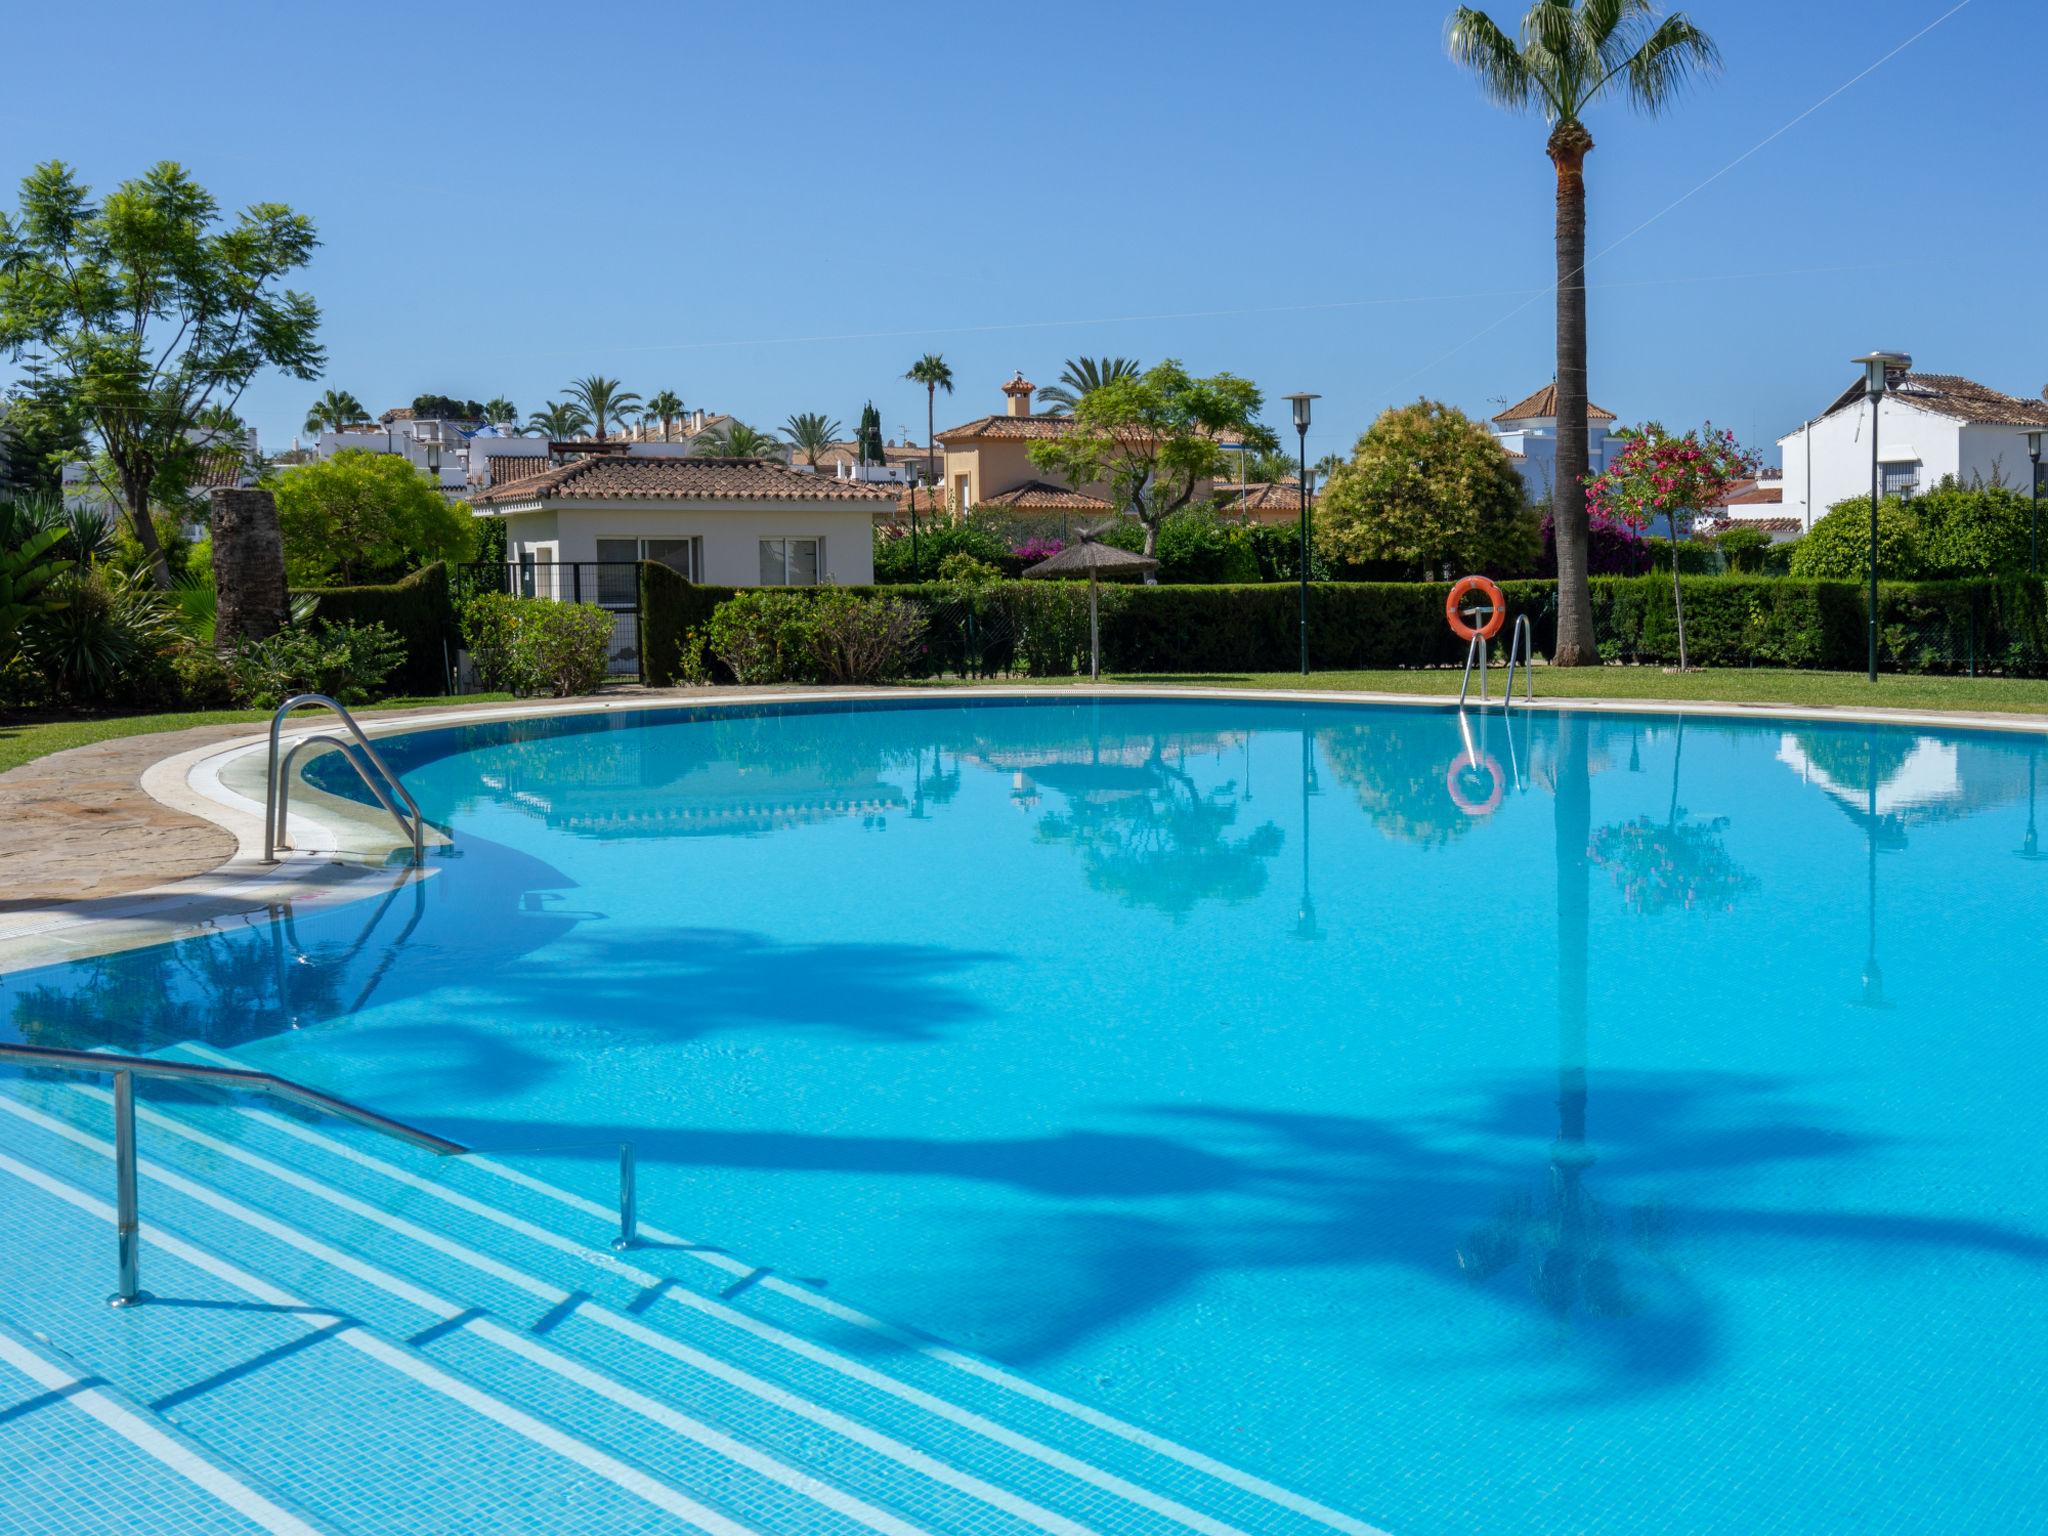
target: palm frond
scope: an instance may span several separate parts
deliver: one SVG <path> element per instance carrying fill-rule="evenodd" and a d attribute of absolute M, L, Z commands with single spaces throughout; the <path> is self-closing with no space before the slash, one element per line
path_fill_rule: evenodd
<path fill-rule="evenodd" d="M 1675 100 L 1695 80 L 1720 70 L 1723 58 L 1716 43 L 1680 12 L 1663 20 L 1634 53 L 1625 66 L 1626 95 L 1632 107 L 1653 115 Z"/>
<path fill-rule="evenodd" d="M 1484 12 L 1462 5 L 1453 12 L 1446 29 L 1446 44 L 1450 59 L 1476 76 L 1483 96 L 1509 110 L 1528 110 L 1541 93 L 1522 49 Z"/>

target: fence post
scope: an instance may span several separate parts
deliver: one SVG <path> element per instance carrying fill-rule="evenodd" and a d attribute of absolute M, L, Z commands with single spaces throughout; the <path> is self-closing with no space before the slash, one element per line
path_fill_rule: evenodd
<path fill-rule="evenodd" d="M 108 1305 L 118 1308 L 131 1307 L 147 1299 L 139 1283 L 139 1221 L 137 1183 L 137 1158 L 134 1112 L 134 1072 L 121 1069 L 114 1074 L 113 1110 L 114 1114 L 118 1275 L 116 1293 L 108 1298 Z"/>
<path fill-rule="evenodd" d="M 1968 675 L 1973 679 L 1977 676 L 1976 653 L 1976 616 L 1977 592 L 1973 588 L 1970 597 L 1968 620 Z"/>
<path fill-rule="evenodd" d="M 579 603 L 582 601 L 580 576 L 581 570 L 581 562 L 571 563 L 572 579 L 572 600 Z"/>

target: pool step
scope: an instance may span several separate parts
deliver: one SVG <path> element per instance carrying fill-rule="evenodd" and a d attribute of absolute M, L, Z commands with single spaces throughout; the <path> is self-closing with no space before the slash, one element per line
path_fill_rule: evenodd
<path fill-rule="evenodd" d="M 256 1476 L 209 1452 L 160 1416 L 43 1340 L 0 1319 L 0 1528 L 12 1532 L 177 1531 L 183 1536 L 340 1536 L 339 1529 L 307 1513 Z"/>
<path fill-rule="evenodd" d="M 1088 1532 L 1370 1536 L 1373 1527 L 1044 1390 L 1002 1369 L 900 1331 L 805 1289 L 648 1226 L 651 1247 L 616 1256 L 604 1245 L 617 1215 L 610 1206 L 485 1159 L 436 1160 L 332 1122 L 309 1123 L 257 1105 L 148 1096 L 141 1120 L 144 1155 L 190 1188 L 145 1179 L 144 1218 L 174 1221 L 221 1251 L 401 1336 L 423 1336 L 421 1352 L 471 1374 L 514 1402 L 537 1404 L 595 1444 L 617 1448 L 770 1529 Z M 104 1140 L 104 1093 L 54 1083 L 22 1098 L 29 1108 Z M 207 1047 L 166 1054 L 232 1063 Z"/>

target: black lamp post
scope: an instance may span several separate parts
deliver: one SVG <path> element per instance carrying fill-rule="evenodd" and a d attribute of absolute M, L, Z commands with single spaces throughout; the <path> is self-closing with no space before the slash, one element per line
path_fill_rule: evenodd
<path fill-rule="evenodd" d="M 2030 575 L 2037 578 L 2040 574 L 2039 557 L 2039 515 L 2041 479 L 2040 470 L 2044 437 L 2048 437 L 2048 428 L 2034 427 L 2025 431 L 2032 471 L 2030 479 Z"/>
<path fill-rule="evenodd" d="M 1868 590 L 1868 677 L 1873 685 L 1878 679 L 1878 514 L 1880 494 L 1879 429 L 1880 403 L 1887 387 L 1887 374 L 1890 369 L 1907 370 L 1913 361 L 1908 355 L 1894 352 L 1874 352 L 1853 360 L 1865 368 L 1866 394 L 1871 403 L 1871 474 Z"/>
<path fill-rule="evenodd" d="M 1321 396 L 1311 393 L 1294 393 L 1283 397 L 1291 403 L 1293 423 L 1298 435 L 1300 510 L 1299 570 L 1299 616 L 1300 672 L 1305 677 L 1309 670 L 1308 646 L 1309 498 L 1305 443 L 1311 417 L 1311 402 Z"/>

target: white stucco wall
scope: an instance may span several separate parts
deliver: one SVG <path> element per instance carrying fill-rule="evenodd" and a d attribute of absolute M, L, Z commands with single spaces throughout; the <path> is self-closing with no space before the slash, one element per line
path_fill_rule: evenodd
<path fill-rule="evenodd" d="M 873 503 L 853 502 L 732 503 L 720 505 L 629 504 L 563 505 L 546 512 L 505 512 L 508 558 L 516 561 L 524 551 L 539 550 L 539 558 L 565 562 L 594 561 L 599 538 L 702 538 L 705 582 L 712 585 L 751 586 L 759 584 L 760 539 L 772 537 L 822 538 L 821 580 L 839 585 L 864 585 L 873 581 Z"/>
<path fill-rule="evenodd" d="M 1521 455 L 1513 461 L 1531 501 L 1549 502 L 1553 494 L 1557 440 L 1554 421 L 1542 417 L 1492 424 L 1493 433 L 1509 453 Z M 1613 445 L 1609 427 L 1604 423 L 1596 423 L 1588 427 L 1588 451 L 1589 473 L 1598 474 L 1605 471 Z"/>
<path fill-rule="evenodd" d="M 2031 467 L 2023 437 L 2017 428 L 1967 424 L 1925 409 L 1889 394 L 1881 400 L 1878 453 L 1884 464 L 1916 459 L 1920 467 L 1917 489 L 1923 491 L 1948 474 L 1965 482 L 1998 480 L 2025 492 Z M 1784 512 L 1808 525 L 1840 500 L 1869 494 L 1871 479 L 1870 405 L 1859 402 L 1778 440 L 1784 477 Z M 1809 504 L 1809 451 L 1811 456 L 1811 499 Z"/>

